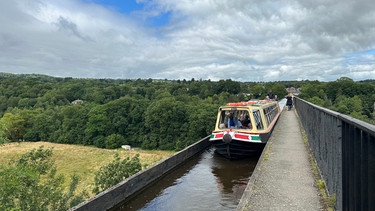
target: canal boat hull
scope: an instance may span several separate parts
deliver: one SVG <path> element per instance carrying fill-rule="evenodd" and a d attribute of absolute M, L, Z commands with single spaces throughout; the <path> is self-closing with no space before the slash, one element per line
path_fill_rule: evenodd
<path fill-rule="evenodd" d="M 222 133 L 213 133 L 210 139 L 215 148 L 215 152 L 229 159 L 240 159 L 253 156 L 259 155 L 263 150 L 270 136 L 270 133 L 264 134 L 246 134 L 227 131 Z M 223 137 L 221 138 L 215 138 L 216 137 Z M 228 136 L 225 139 L 224 136 Z M 240 137 L 242 138 L 235 138 Z"/>
<path fill-rule="evenodd" d="M 258 155 L 262 152 L 265 145 L 265 144 L 254 143 L 244 142 L 236 140 L 234 140 L 230 143 L 226 143 L 220 140 L 217 140 L 213 142 L 213 143 L 215 147 L 215 152 L 226 158 L 231 159 L 239 159 L 248 157 Z"/>

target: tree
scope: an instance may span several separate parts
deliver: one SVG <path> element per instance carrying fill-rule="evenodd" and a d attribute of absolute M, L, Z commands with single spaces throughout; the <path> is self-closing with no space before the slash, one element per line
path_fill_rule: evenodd
<path fill-rule="evenodd" d="M 316 96 L 313 97 L 308 100 L 308 101 L 316 105 L 320 106 L 324 106 L 325 101 L 322 99 Z"/>
<path fill-rule="evenodd" d="M 105 107 L 101 105 L 100 105 L 91 109 L 88 114 L 88 120 L 85 131 L 85 144 L 89 145 L 93 144 L 93 139 L 98 136 L 107 136 L 111 126 L 110 123 L 111 121 L 108 116 Z"/>
<path fill-rule="evenodd" d="M 259 99 L 265 92 L 266 94 L 265 88 L 260 85 L 256 84 L 258 85 L 255 85 L 251 87 L 250 86 L 249 93 L 253 99 Z"/>
<path fill-rule="evenodd" d="M 0 122 L 0 145 L 4 144 L 4 143 L 8 142 L 8 140 L 5 136 L 6 127 L 4 123 L 1 121 Z"/>
<path fill-rule="evenodd" d="M 306 84 L 301 88 L 302 92 L 299 97 L 306 99 L 313 98 L 311 97 L 318 96 L 318 98 L 320 93 L 320 95 L 323 94 L 318 91 L 323 90 L 324 90 L 324 84 L 323 86 L 320 82 L 314 81 L 313 82 Z M 321 95 L 320 97 L 322 97 Z"/>
<path fill-rule="evenodd" d="M 119 134 L 111 134 L 110 136 L 106 137 L 105 142 L 105 148 L 109 149 L 113 149 L 121 147 L 121 145 L 126 144 L 125 142 L 125 138 L 121 135 Z"/>
<path fill-rule="evenodd" d="M 274 95 L 277 95 L 279 99 L 284 98 L 284 96 L 286 96 L 288 94 L 285 88 L 285 86 L 279 83 L 275 83 L 272 87 L 272 91 Z"/>
<path fill-rule="evenodd" d="M 226 79 L 228 80 L 220 80 L 217 87 L 218 89 L 218 93 L 223 92 L 227 92 L 233 94 L 238 94 L 241 90 L 241 86 L 239 82 L 233 81 L 230 79 Z"/>
<path fill-rule="evenodd" d="M 86 124 L 88 120 L 88 111 L 86 107 L 82 105 L 70 105 L 64 107 L 60 110 L 62 118 L 62 124 L 60 130 L 60 135 L 56 138 L 58 138 L 57 142 L 61 143 L 76 144 L 82 143 L 84 142 L 85 134 L 84 132 L 86 128 Z"/>
<path fill-rule="evenodd" d="M 52 138 L 55 132 L 58 131 L 61 126 L 62 117 L 59 117 L 58 112 L 56 109 L 41 109 L 35 117 L 33 124 L 29 127 L 24 136 L 24 139 L 28 141 L 45 141 L 55 142 L 57 141 Z"/>
<path fill-rule="evenodd" d="M 186 141 L 184 144 L 180 145 L 180 147 L 178 150 L 182 149 L 192 144 L 198 140 L 211 134 L 215 124 L 216 120 L 217 109 L 218 109 L 216 105 L 193 105 L 195 106 L 190 106 L 189 110 L 194 111 L 190 113 L 188 119 L 189 117 L 188 123 L 189 121 L 189 126 Z"/>
<path fill-rule="evenodd" d="M 104 105 L 107 115 L 111 122 L 111 128 L 108 132 L 107 136 L 113 134 L 117 134 L 122 136 L 126 138 L 127 144 L 130 144 L 134 146 L 141 145 L 140 134 L 144 133 L 145 127 L 145 112 L 149 104 L 149 100 L 139 100 L 129 97 L 123 97 L 108 103 Z"/>
<path fill-rule="evenodd" d="M 8 107 L 16 107 L 18 106 L 18 102 L 19 102 L 21 98 L 19 97 L 11 96 L 8 100 L 7 105 L 8 103 Z"/>
<path fill-rule="evenodd" d="M 146 112 L 145 117 L 145 121 L 146 127 L 150 132 L 149 138 L 145 140 L 156 142 L 159 149 L 166 150 L 171 150 L 175 149 L 175 143 L 181 136 L 185 136 L 187 129 L 188 125 L 187 112 L 187 108 L 185 104 L 176 100 L 173 96 L 156 101 L 149 106 Z"/>
<path fill-rule="evenodd" d="M 11 113 L 7 112 L 9 113 L 5 113 L 3 117 L 0 120 L 0 124 L 2 125 L 3 131 L 3 136 L 7 139 L 11 140 L 12 141 L 16 141 L 22 139 L 25 131 L 24 124 L 24 120 L 20 115 Z"/>
<path fill-rule="evenodd" d="M 109 188 L 115 185 L 143 169 L 142 168 L 139 158 L 139 154 L 137 154 L 132 158 L 127 157 L 121 161 L 119 154 L 115 154 L 112 162 L 107 165 L 101 167 L 100 170 L 95 173 L 95 186 L 93 190 L 96 194 Z"/>
<path fill-rule="evenodd" d="M 2 116 L 4 111 L 8 108 L 7 100 L 9 100 L 4 96 L 0 95 L 0 116 Z"/>
<path fill-rule="evenodd" d="M 352 113 L 353 113 L 357 116 L 362 115 L 362 112 L 363 108 L 361 99 L 357 96 L 352 97 L 340 96 L 336 99 L 336 100 L 332 108 L 337 111 L 341 113 L 349 115 Z"/>

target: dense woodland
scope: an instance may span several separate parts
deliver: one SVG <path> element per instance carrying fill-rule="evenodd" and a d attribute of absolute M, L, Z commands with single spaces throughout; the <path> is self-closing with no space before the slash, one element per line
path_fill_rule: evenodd
<path fill-rule="evenodd" d="M 349 78 L 342 78 L 332 82 L 306 81 L 252 82 L 237 82 L 229 79 L 217 81 L 190 79 L 192 80 L 114 79 L 90 79 L 62 78 L 31 74 L 31 75 L 0 73 L 0 142 L 13 141 L 45 141 L 72 144 L 92 145 L 102 148 L 117 148 L 125 144 L 146 149 L 179 150 L 210 134 L 214 127 L 218 106 L 231 101 L 243 101 L 255 98 L 263 99 L 270 91 L 281 98 L 287 94 L 286 88 L 293 87 L 300 88 L 301 92 L 300 97 L 314 103 L 369 122 L 373 121 L 373 107 L 375 100 L 375 81 L 369 81 L 355 82 Z"/>
<path fill-rule="evenodd" d="M 375 80 L 358 81 L 356 82 L 347 77 L 343 77 L 331 82 L 324 82 L 312 81 L 304 84 L 301 89 L 301 93 L 299 97 L 315 104 L 353 117 L 372 124 L 375 124 L 375 115 L 374 111 L 375 101 Z"/>
<path fill-rule="evenodd" d="M 252 83 L 242 83 L 229 80 L 215 82 L 190 79 L 189 81 L 151 80 L 141 80 L 87 79 L 59 78 L 37 75 L 24 75 L 2 74 L 0 78 L 1 83 L 0 90 L 0 123 L 2 137 L 12 141 L 44 141 L 73 144 L 93 145 L 103 148 L 116 148 L 124 144 L 147 149 L 158 149 L 179 150 L 210 134 L 214 125 L 218 106 L 229 101 L 248 100 L 246 99 L 264 97 L 271 88 L 275 94 L 286 95 L 285 85 L 277 83 L 262 84 Z M 251 90 L 256 95 L 250 96 L 245 95 Z M 79 104 L 72 104 L 75 100 Z"/>

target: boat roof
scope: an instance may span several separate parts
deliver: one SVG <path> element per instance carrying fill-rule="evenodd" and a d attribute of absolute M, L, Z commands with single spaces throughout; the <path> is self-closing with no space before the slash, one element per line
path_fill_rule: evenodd
<path fill-rule="evenodd" d="M 277 102 L 278 101 L 270 100 L 249 100 L 251 101 L 237 102 L 231 102 L 221 107 L 237 107 L 250 106 L 259 107 L 268 104 Z"/>

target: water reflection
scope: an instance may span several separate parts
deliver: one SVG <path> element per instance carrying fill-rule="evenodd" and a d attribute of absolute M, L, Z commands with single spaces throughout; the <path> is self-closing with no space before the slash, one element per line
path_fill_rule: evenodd
<path fill-rule="evenodd" d="M 121 207 L 115 210 L 234 210 L 238 203 L 247 184 L 249 178 L 256 164 L 258 157 L 242 160 L 230 161 L 216 154 L 213 149 L 209 149 L 185 163 L 178 168 L 162 178 L 157 182 L 140 193 L 135 197 L 129 201 L 125 202 Z"/>
<path fill-rule="evenodd" d="M 230 202 L 235 202 L 236 207 L 247 185 L 247 183 L 254 169 L 257 162 L 258 157 L 251 158 L 242 160 L 230 160 L 220 157 L 222 156 L 217 155 L 214 158 L 215 161 L 212 167 L 212 172 L 216 179 L 217 185 L 221 194 L 222 200 L 225 202 L 229 201 Z"/>

